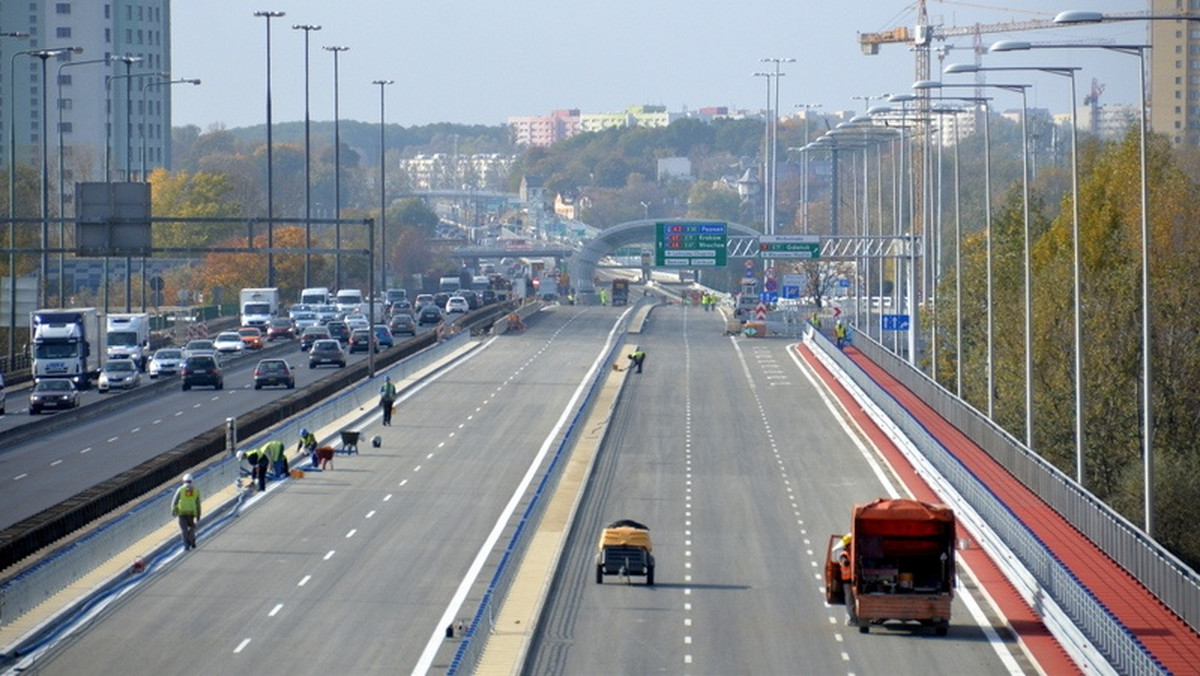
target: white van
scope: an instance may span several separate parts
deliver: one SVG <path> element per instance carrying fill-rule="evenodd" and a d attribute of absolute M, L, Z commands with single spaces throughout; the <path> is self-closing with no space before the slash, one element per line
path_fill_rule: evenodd
<path fill-rule="evenodd" d="M 347 314 L 358 313 L 362 311 L 363 297 L 362 291 L 358 289 L 342 289 L 337 292 L 336 297 L 336 304 L 340 312 Z"/>

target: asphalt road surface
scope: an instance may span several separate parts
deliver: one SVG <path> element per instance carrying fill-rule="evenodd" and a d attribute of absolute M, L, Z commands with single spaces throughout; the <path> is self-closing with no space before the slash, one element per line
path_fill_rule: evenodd
<path fill-rule="evenodd" d="M 526 674 L 620 673 L 769 674 L 1009 674 L 1016 659 L 1002 661 L 962 602 L 956 601 L 948 637 L 935 637 L 930 629 L 872 628 L 868 636 L 845 624 L 844 608 L 825 606 L 823 594 L 823 563 L 830 534 L 846 532 L 852 505 L 886 495 L 882 483 L 855 441 L 831 413 L 818 390 L 790 356 L 790 342 L 725 338 L 720 314 L 676 306 L 656 310 L 639 344 L 648 354 L 642 375 L 631 374 L 596 466 L 542 620 Z M 643 578 L 606 576 L 602 585 L 595 582 L 595 544 L 604 525 L 618 519 L 633 519 L 650 527 L 656 559 L 656 586 L 646 586 Z"/>
<path fill-rule="evenodd" d="M 789 357 L 787 342 L 729 339 L 719 314 L 675 306 L 657 309 L 639 342 L 648 353 L 644 374 L 630 374 L 554 587 L 526 673 L 866 674 L 1005 673 L 1021 669 L 1001 659 L 962 602 L 957 602 L 948 637 L 925 631 L 874 629 L 865 637 L 843 626 L 844 612 L 823 604 L 821 570 L 828 535 L 846 529 L 851 505 L 884 494 L 880 476 L 803 370 Z M 102 619 L 58 646 L 25 673 L 309 673 L 390 674 L 445 670 L 444 653 L 428 665 L 421 658 L 438 645 L 450 602 L 541 450 L 560 436 L 562 416 L 599 357 L 619 309 L 559 307 L 539 314 L 526 332 L 490 339 L 467 359 L 402 399 L 392 428 L 371 421 L 364 433 L 383 436 L 383 447 L 335 459 L 335 469 L 280 484 L 225 528 L 201 536 L 199 549 L 184 554 L 107 611 Z M 655 588 L 610 578 L 597 586 L 592 561 L 594 542 L 603 524 L 623 517 L 650 525 L 658 564 Z"/>

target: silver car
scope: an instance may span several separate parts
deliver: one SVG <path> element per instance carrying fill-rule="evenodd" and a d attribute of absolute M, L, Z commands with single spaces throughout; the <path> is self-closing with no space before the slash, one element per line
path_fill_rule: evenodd
<path fill-rule="evenodd" d="M 155 379 L 160 376 L 176 376 L 184 360 L 183 350 L 176 348 L 164 348 L 156 351 L 150 360 L 148 367 L 148 371 L 150 379 Z"/>
<path fill-rule="evenodd" d="M 114 388 L 127 389 L 132 389 L 140 386 L 140 373 L 135 362 L 131 359 L 115 358 L 105 362 L 101 369 L 97 385 L 98 392 L 105 393 Z"/>

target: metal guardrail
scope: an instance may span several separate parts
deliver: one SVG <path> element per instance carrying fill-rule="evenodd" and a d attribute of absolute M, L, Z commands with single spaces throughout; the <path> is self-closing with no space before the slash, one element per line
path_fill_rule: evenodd
<path fill-rule="evenodd" d="M 814 344 L 830 357 L 910 440 L 938 472 L 987 523 L 1027 569 L 1047 596 L 1055 601 L 1120 674 L 1154 674 L 1167 673 L 1143 644 L 1061 561 L 1052 549 L 1023 522 L 977 477 L 919 423 L 907 410 L 823 335 L 814 332 Z M 856 334 L 856 347 L 876 363 L 903 382 L 926 377 L 861 333 Z M 1045 489 L 1056 483 L 1061 487 L 1074 482 L 1026 450 L 1023 455 L 1026 463 L 1041 465 L 1042 479 L 1028 486 L 1049 503 Z M 991 426 L 992 446 L 1006 436 L 1010 447 L 1021 445 L 997 427 Z M 928 403 L 938 398 L 943 405 L 948 403 L 927 387 L 912 389 Z M 1004 459 L 991 455 L 1009 470 L 1014 472 L 1014 456 Z M 968 413 L 966 403 L 958 402 L 962 409 L 959 418 Z M 955 415 L 946 418 L 956 424 Z M 1024 473 L 1029 474 L 1032 467 L 1026 467 Z M 1076 486 L 1077 493 L 1087 493 Z"/>
<path fill-rule="evenodd" d="M 126 513 L 19 574 L 0 587 L 0 627 L 9 624 L 95 569 L 100 562 L 113 558 L 139 540 L 163 526 L 170 518 L 169 502 L 176 487 L 172 486 L 148 498 Z M 301 415 L 274 426 L 249 440 L 253 444 L 263 444 L 267 438 L 298 440 L 300 427 L 319 429 L 363 407 L 374 411 L 378 396 L 376 380 L 372 378 Z M 388 373 L 398 382 L 428 366 L 470 338 L 467 333 L 460 333 L 378 372 L 379 378 Z M 231 455 L 196 472 L 196 484 L 204 494 L 215 494 L 237 480 L 239 462 Z"/>
<path fill-rule="evenodd" d="M 474 672 L 486 644 L 487 635 L 494 626 L 494 612 L 507 594 L 532 537 L 549 501 L 550 493 L 555 489 L 565 466 L 565 454 L 574 442 L 578 424 L 588 415 L 596 399 L 596 394 L 609 374 L 608 369 L 598 369 L 583 401 L 578 408 L 505 547 L 503 554 L 447 670 L 448 675 Z M 625 315 L 625 323 L 602 363 L 612 363 L 628 331 L 628 318 L 636 316 L 636 311 Z M 487 629 L 481 636 L 480 629 Z"/>

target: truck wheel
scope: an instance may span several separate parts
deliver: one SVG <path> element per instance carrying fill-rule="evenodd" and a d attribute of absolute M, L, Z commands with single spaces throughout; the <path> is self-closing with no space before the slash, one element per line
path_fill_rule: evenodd
<path fill-rule="evenodd" d="M 603 584 L 604 573 L 603 564 L 597 564 L 596 569 L 596 584 Z"/>
<path fill-rule="evenodd" d="M 869 633 L 869 625 L 866 623 L 861 623 L 858 628 L 859 634 L 865 634 Z"/>
<path fill-rule="evenodd" d="M 654 566 L 650 566 L 647 568 L 646 581 L 647 586 L 654 586 L 655 582 L 654 571 Z"/>
<path fill-rule="evenodd" d="M 935 629 L 935 635 L 940 636 L 946 636 L 948 632 L 948 622 L 944 622 L 938 624 Z"/>

